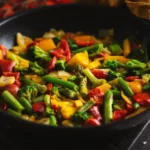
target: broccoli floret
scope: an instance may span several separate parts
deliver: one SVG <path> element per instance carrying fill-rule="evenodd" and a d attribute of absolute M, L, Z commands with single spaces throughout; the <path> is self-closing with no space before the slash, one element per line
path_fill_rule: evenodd
<path fill-rule="evenodd" d="M 54 85 L 51 89 L 51 92 L 57 96 L 61 98 L 62 97 L 59 91 L 59 87 L 55 86 Z"/>
<path fill-rule="evenodd" d="M 38 75 L 42 75 L 46 74 L 46 71 L 43 67 L 39 66 L 37 62 L 30 62 L 29 68 L 31 71 L 32 72 Z"/>
<path fill-rule="evenodd" d="M 121 67 L 125 67 L 125 64 L 122 63 L 118 61 L 114 60 L 106 60 L 108 61 L 104 61 L 103 66 L 105 68 L 115 69 L 116 71 L 116 69 Z"/>
<path fill-rule="evenodd" d="M 65 65 L 66 61 L 67 60 L 60 59 L 62 60 L 58 60 L 56 63 L 55 68 L 59 70 L 65 70 L 66 68 L 66 63 Z"/>
<path fill-rule="evenodd" d="M 49 52 L 47 52 L 41 49 L 41 48 L 37 46 L 33 46 L 30 48 L 29 49 L 27 53 L 28 57 L 32 59 L 34 58 L 36 60 L 40 60 L 49 62 L 51 59 Z"/>
<path fill-rule="evenodd" d="M 106 80 L 104 79 L 97 79 L 92 73 L 89 68 L 87 68 L 83 70 L 83 72 L 92 83 L 94 88 L 95 87 L 98 86 L 104 83 L 106 83 Z"/>
<path fill-rule="evenodd" d="M 147 66 L 147 64 L 139 61 L 135 59 L 131 59 L 126 63 L 126 67 L 129 69 L 145 69 Z"/>
<path fill-rule="evenodd" d="M 108 80 L 112 80 L 119 77 L 123 77 L 123 74 L 119 72 L 116 72 L 110 69 L 108 73 L 108 78 L 107 76 Z"/>
<path fill-rule="evenodd" d="M 26 85 L 28 86 L 25 86 L 18 91 L 19 98 L 20 97 L 24 97 L 25 98 L 31 103 L 33 99 L 35 99 L 38 93 L 38 91 L 36 87 L 34 86 Z"/>
<path fill-rule="evenodd" d="M 36 89 L 37 87 L 38 92 L 42 94 L 43 94 L 47 91 L 47 87 L 44 85 L 42 85 L 31 80 L 23 77 L 21 77 L 21 80 L 24 85 L 30 85 L 35 87 Z"/>
<path fill-rule="evenodd" d="M 70 77 L 69 76 L 68 81 L 73 82 L 75 82 L 77 78 L 78 77 L 74 75 Z"/>

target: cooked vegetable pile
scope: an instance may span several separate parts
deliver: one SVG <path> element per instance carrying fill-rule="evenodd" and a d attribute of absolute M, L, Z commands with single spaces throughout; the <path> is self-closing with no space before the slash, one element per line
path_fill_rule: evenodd
<path fill-rule="evenodd" d="M 16 39 L 17 44 L 8 50 L 5 46 L 0 45 L 0 109 L 12 115 L 37 123 L 53 126 L 65 126 L 69 127 L 92 126 L 100 126 L 103 124 L 107 124 L 129 118 L 138 114 L 148 109 L 150 105 L 150 63 L 146 55 L 144 42 L 134 37 L 126 37 L 125 39 L 118 41 L 112 36 L 96 37 L 95 36 L 80 32 L 73 33 L 60 30 L 51 29 L 50 31 L 45 33 L 42 37 L 38 37 L 33 39 L 17 32 Z"/>

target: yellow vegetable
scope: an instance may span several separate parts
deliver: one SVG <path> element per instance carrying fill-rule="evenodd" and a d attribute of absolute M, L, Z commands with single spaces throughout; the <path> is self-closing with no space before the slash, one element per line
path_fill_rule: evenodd
<path fill-rule="evenodd" d="M 29 79 L 35 82 L 40 84 L 44 84 L 44 82 L 40 76 L 33 74 L 29 74 L 25 75 L 25 78 Z"/>
<path fill-rule="evenodd" d="M 116 60 L 120 62 L 124 63 L 128 62 L 129 59 L 123 56 L 112 56 L 106 55 L 105 57 L 104 55 L 104 60 Z"/>
<path fill-rule="evenodd" d="M 130 41 L 127 39 L 126 38 L 123 42 L 123 51 L 124 49 L 123 53 L 126 58 L 130 53 L 131 52 Z"/>
<path fill-rule="evenodd" d="M 15 82 L 15 77 L 10 76 L 12 77 L 2 76 L 0 78 L 0 87 L 3 87 L 7 85 L 12 84 Z"/>
<path fill-rule="evenodd" d="M 74 55 L 68 63 L 69 65 L 73 65 L 78 64 L 84 67 L 87 67 L 89 63 L 89 59 L 87 51 L 83 51 L 85 52 L 78 53 Z"/>
<path fill-rule="evenodd" d="M 111 89 L 112 86 L 110 84 L 106 83 L 102 84 L 103 85 L 96 87 L 98 88 L 104 93 Z"/>
<path fill-rule="evenodd" d="M 0 59 L 3 59 L 3 52 L 0 48 Z"/>
<path fill-rule="evenodd" d="M 122 92 L 124 91 L 121 91 L 121 96 L 125 101 L 126 103 L 132 105 L 132 101 Z"/>
<path fill-rule="evenodd" d="M 62 107 L 61 110 L 62 117 L 65 119 L 70 119 L 71 116 L 75 113 L 77 109 L 75 107 L 71 107 L 67 106 L 66 107 Z"/>
<path fill-rule="evenodd" d="M 75 100 L 74 103 L 75 103 L 75 107 L 78 108 L 82 107 L 83 106 L 83 102 L 80 100 Z"/>
<path fill-rule="evenodd" d="M 95 61 L 90 62 L 87 67 L 87 68 L 92 69 L 94 69 L 101 66 L 101 63 L 97 60 L 93 60 Z"/>
<path fill-rule="evenodd" d="M 44 38 L 46 39 L 42 39 L 38 44 L 39 47 L 45 51 L 47 51 L 52 50 L 56 48 L 56 46 L 52 39 L 48 38 Z"/>
<path fill-rule="evenodd" d="M 142 82 L 138 81 L 134 81 L 132 82 L 128 82 L 129 85 L 134 94 L 142 93 Z"/>

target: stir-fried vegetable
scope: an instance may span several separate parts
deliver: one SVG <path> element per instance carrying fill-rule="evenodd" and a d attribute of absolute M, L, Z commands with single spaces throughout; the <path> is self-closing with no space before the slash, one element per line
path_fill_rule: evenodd
<path fill-rule="evenodd" d="M 0 45 L 0 105 L 0 109 L 14 116 L 38 123 L 55 127 L 60 126 L 74 127 L 87 126 L 98 126 L 109 123 L 132 117 L 148 109 L 150 105 L 150 64 L 146 58 L 144 50 L 143 40 L 134 38 L 126 37 L 122 40 L 118 41 L 111 36 L 108 42 L 105 41 L 102 34 L 98 38 L 92 35 L 76 32 L 78 33 L 64 32 L 66 31 L 52 29 L 41 37 L 33 39 L 17 32 L 17 45 L 15 45 L 9 50 L 2 45 Z"/>

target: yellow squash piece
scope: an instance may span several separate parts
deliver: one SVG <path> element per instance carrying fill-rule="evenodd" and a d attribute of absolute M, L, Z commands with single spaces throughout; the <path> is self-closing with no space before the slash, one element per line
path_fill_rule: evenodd
<path fill-rule="evenodd" d="M 42 50 L 47 51 L 52 50 L 56 48 L 56 46 L 52 39 L 48 38 L 45 38 L 41 40 L 40 41 L 38 44 L 38 45 Z"/>
<path fill-rule="evenodd" d="M 72 107 L 66 106 L 67 107 L 62 107 L 61 110 L 62 117 L 65 119 L 70 119 L 70 118 L 76 111 L 77 110 L 76 107 Z"/>
<path fill-rule="evenodd" d="M 1 76 L 0 79 L 0 87 L 3 87 L 7 85 L 12 84 L 15 82 L 15 77 L 13 77 Z"/>
<path fill-rule="evenodd" d="M 75 103 L 75 107 L 78 108 L 82 107 L 83 105 L 83 104 L 82 100 L 75 100 L 74 103 Z"/>
<path fill-rule="evenodd" d="M 112 86 L 110 84 L 106 83 L 102 84 L 103 85 L 96 87 L 98 88 L 104 93 L 105 93 L 109 90 L 110 90 Z"/>
<path fill-rule="evenodd" d="M 130 53 L 131 52 L 130 41 L 127 39 L 126 38 L 123 42 L 123 51 L 124 49 L 123 53 L 126 58 Z"/>
<path fill-rule="evenodd" d="M 101 62 L 100 64 L 99 60 L 95 60 L 91 62 L 90 62 L 87 67 L 87 68 L 92 69 L 93 69 L 97 68 L 101 66 Z"/>
<path fill-rule="evenodd" d="M 83 51 L 85 52 L 81 52 L 74 55 L 68 63 L 69 65 L 73 65 L 78 64 L 84 67 L 87 67 L 89 63 L 89 57 L 87 51 Z"/>
<path fill-rule="evenodd" d="M 104 60 L 116 60 L 120 62 L 125 63 L 129 61 L 129 59 L 123 56 L 112 56 L 106 55 L 105 57 L 104 55 Z"/>

